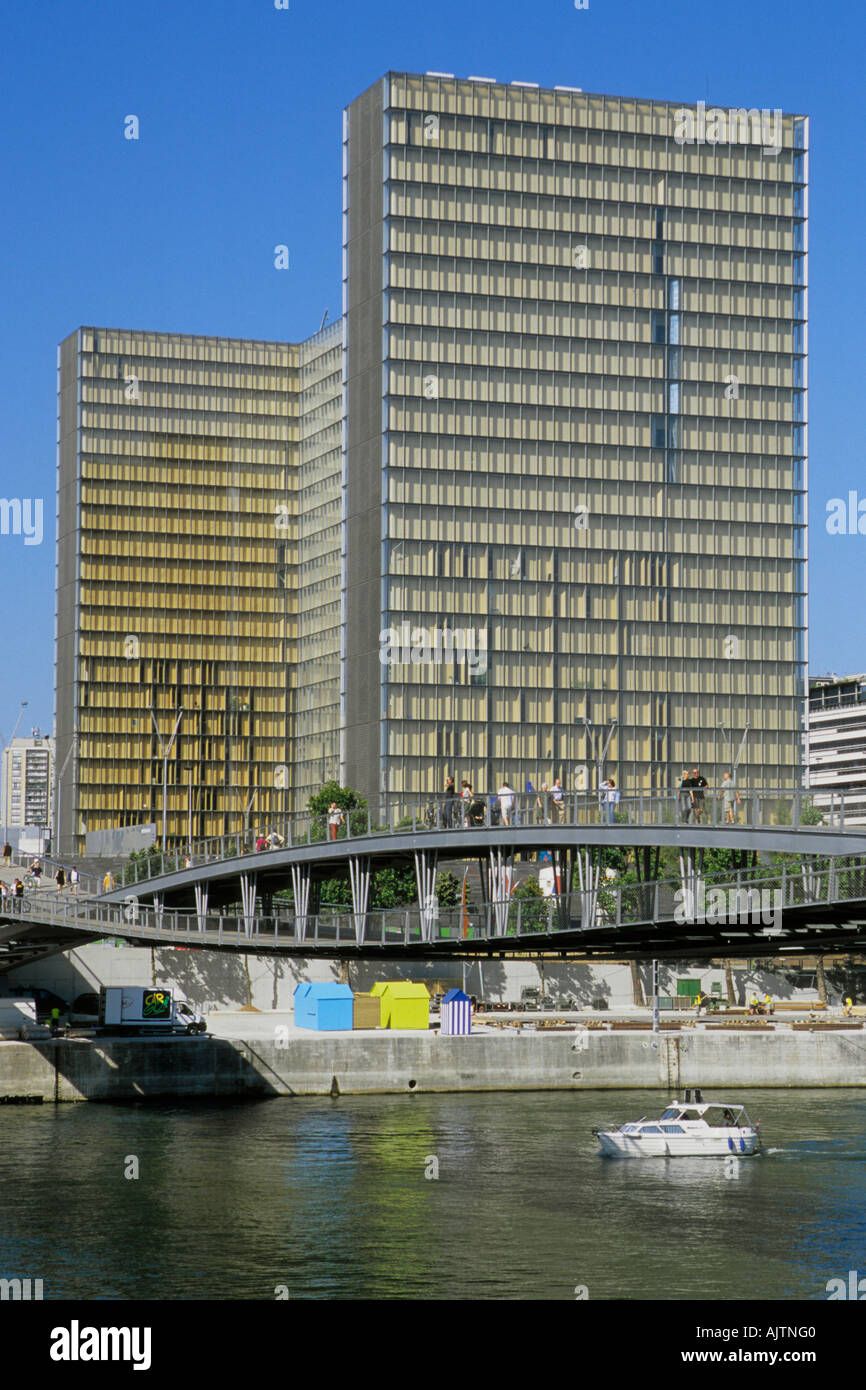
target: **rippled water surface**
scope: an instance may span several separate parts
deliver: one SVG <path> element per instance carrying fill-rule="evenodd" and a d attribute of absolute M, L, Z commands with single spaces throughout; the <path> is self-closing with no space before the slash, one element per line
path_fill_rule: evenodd
<path fill-rule="evenodd" d="M 592 1128 L 658 1111 L 664 1098 L 655 1092 L 465 1094 L 267 1101 L 226 1105 L 4 1107 L 0 1112 L 0 1277 L 43 1278 L 45 1298 L 273 1299 L 279 1285 L 293 1298 L 574 1299 L 581 1286 L 591 1299 L 826 1299 L 826 1281 L 866 1267 L 866 1092 L 857 1090 L 709 1092 L 706 1099 L 744 1099 L 753 1119 L 760 1119 L 767 1155 L 735 1164 L 717 1159 L 604 1160 L 598 1157 Z M 125 1178 L 136 1158 L 140 1177 Z"/>

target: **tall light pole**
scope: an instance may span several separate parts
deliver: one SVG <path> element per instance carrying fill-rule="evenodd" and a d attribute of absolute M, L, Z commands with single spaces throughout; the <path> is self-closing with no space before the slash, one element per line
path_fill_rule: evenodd
<path fill-rule="evenodd" d="M 751 725 L 747 722 L 744 727 L 743 734 L 736 755 L 732 760 L 730 756 L 732 743 L 731 735 L 733 731 L 729 731 L 725 726 L 720 724 L 719 728 L 723 737 L 728 755 L 732 780 L 736 785 L 738 767 L 742 757 L 746 741 Z"/>
<path fill-rule="evenodd" d="M 592 722 L 587 716 L 580 716 L 576 722 L 585 726 L 588 740 L 591 746 L 593 760 L 596 764 L 597 780 L 597 788 L 600 792 L 603 779 L 604 763 L 607 753 L 618 723 L 617 717 L 611 717 L 610 725 L 605 734 L 604 741 L 599 754 L 597 750 L 596 732 Z M 599 738 L 602 731 L 599 729 Z"/>
<path fill-rule="evenodd" d="M 57 776 L 56 782 L 57 790 L 55 801 L 55 821 L 56 831 L 52 847 L 55 857 L 59 858 L 61 853 L 60 846 L 61 828 L 62 782 L 70 759 L 74 754 L 79 734 L 74 733 L 65 760 Z"/>
<path fill-rule="evenodd" d="M 11 747 L 15 737 L 22 718 L 24 710 L 28 706 L 28 701 L 22 701 L 16 722 L 11 736 L 7 743 L 3 739 L 3 751 Z M 6 840 L 8 827 L 6 814 L 8 810 L 6 788 L 4 784 L 3 793 L 4 813 L 3 836 L 4 844 Z"/>
<path fill-rule="evenodd" d="M 179 708 L 173 732 L 167 747 L 164 746 L 153 706 L 150 709 L 152 721 L 163 759 L 163 793 L 162 816 L 162 852 L 164 856 L 167 851 L 167 802 L 168 780 L 167 773 L 168 759 L 175 741 L 184 711 L 183 707 Z"/>

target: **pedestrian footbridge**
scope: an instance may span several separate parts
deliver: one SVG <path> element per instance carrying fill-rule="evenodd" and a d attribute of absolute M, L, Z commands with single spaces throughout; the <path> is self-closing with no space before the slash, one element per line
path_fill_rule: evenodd
<path fill-rule="evenodd" d="M 138 944 L 282 955 L 452 957 L 523 952 L 614 958 L 742 956 L 863 950 L 866 945 L 866 828 L 847 825 L 841 800 L 817 813 L 807 792 L 738 791 L 735 802 L 708 791 L 702 804 L 684 807 L 679 796 L 636 796 L 602 804 L 587 794 L 517 795 L 503 818 L 487 797 L 465 804 L 432 797 L 413 807 L 393 801 L 375 813 L 367 808 L 348 812 L 333 838 L 325 817 L 309 815 L 132 862 L 97 893 L 37 891 L 7 902 L 0 912 L 0 972 L 88 940 L 111 937 Z M 676 847 L 680 875 L 667 881 L 621 882 L 605 873 L 603 847 Z M 415 872 L 418 903 L 412 907 L 379 911 L 370 907 L 371 878 L 379 867 L 409 867 Z M 439 907 L 436 880 L 444 867 L 456 871 L 475 862 L 482 901 Z M 540 860 L 552 869 L 553 893 L 549 898 L 514 898 L 515 863 Z M 731 848 L 740 867 L 722 883 L 703 871 L 705 850 Z M 351 884 L 352 908 L 332 909 L 321 901 L 321 884 L 342 876 Z"/>

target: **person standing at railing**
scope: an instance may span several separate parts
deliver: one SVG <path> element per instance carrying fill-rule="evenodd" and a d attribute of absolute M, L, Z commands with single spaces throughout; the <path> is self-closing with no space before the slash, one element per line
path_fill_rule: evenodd
<path fill-rule="evenodd" d="M 687 824 L 692 813 L 694 803 L 688 771 L 684 768 L 679 783 L 677 800 L 680 819 Z"/>
<path fill-rule="evenodd" d="M 473 802 L 474 797 L 471 785 L 465 778 L 462 783 L 460 798 L 463 803 L 464 826 L 470 825 L 470 808 Z"/>
<path fill-rule="evenodd" d="M 562 824 L 565 820 L 565 795 L 561 783 L 561 779 L 555 779 L 553 788 L 550 794 L 556 813 L 558 821 Z"/>
<path fill-rule="evenodd" d="M 344 817 L 336 802 L 332 802 L 329 808 L 328 815 L 328 821 L 330 837 L 331 840 L 336 840 L 338 836 L 338 829 L 340 824 L 344 822 Z"/>
<path fill-rule="evenodd" d="M 736 809 L 742 803 L 735 786 L 730 772 L 726 772 L 723 776 L 721 788 L 718 795 L 723 805 L 725 824 L 736 824 Z"/>
<path fill-rule="evenodd" d="M 541 822 L 546 825 L 550 825 L 550 794 L 547 782 L 543 782 L 537 798 L 537 807 L 541 814 Z"/>
<path fill-rule="evenodd" d="M 446 777 L 443 812 L 443 824 L 445 828 L 449 828 L 457 824 L 456 807 L 457 796 L 453 776 Z"/>
<path fill-rule="evenodd" d="M 602 803 L 605 809 L 608 824 L 612 825 L 614 822 L 615 810 L 620 798 L 620 793 L 616 786 L 613 778 L 608 778 L 602 785 Z"/>
<path fill-rule="evenodd" d="M 24 894 L 24 884 L 17 876 L 14 880 L 13 889 L 13 896 L 19 898 L 23 898 Z"/>

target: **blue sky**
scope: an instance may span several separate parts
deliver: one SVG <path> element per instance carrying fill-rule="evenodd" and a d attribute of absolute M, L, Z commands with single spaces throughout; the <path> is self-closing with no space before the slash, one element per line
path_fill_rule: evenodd
<path fill-rule="evenodd" d="M 0 536 L 2 591 L 0 729 L 8 738 L 22 699 L 30 701 L 21 730 L 53 721 L 54 530 L 56 446 L 56 344 L 81 323 L 288 340 L 304 337 L 341 310 L 341 110 L 387 69 L 475 74 L 664 99 L 806 112 L 812 117 L 810 259 L 811 672 L 866 670 L 866 607 L 861 600 L 866 536 L 826 534 L 826 503 L 853 490 L 866 499 L 863 417 L 854 408 L 865 388 L 859 317 L 864 301 L 862 122 L 863 11 L 849 1 L 825 11 L 801 0 L 696 5 L 694 0 L 589 0 L 589 9 L 576 11 L 573 0 L 438 0 L 434 6 L 394 0 L 291 0 L 287 12 L 268 0 L 143 0 L 136 4 L 59 0 L 43 4 L 4 0 L 0 47 L 2 203 L 0 207 L 0 394 L 0 496 L 44 498 L 44 541 L 27 547 L 22 536 Z M 290 246 L 291 270 L 274 270 L 273 247 Z M 124 140 L 124 117 L 139 116 L 140 140 Z"/>

